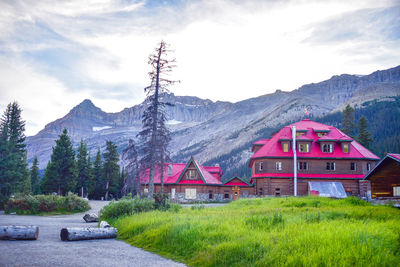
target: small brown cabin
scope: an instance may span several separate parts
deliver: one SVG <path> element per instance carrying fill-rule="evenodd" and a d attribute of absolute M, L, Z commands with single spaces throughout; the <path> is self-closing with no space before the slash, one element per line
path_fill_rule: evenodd
<path fill-rule="evenodd" d="M 369 180 L 371 185 L 371 192 L 372 198 L 385 197 L 400 198 L 400 154 L 394 154 L 388 153 L 376 166 L 376 167 L 369 172 L 365 177 L 364 180 Z"/>

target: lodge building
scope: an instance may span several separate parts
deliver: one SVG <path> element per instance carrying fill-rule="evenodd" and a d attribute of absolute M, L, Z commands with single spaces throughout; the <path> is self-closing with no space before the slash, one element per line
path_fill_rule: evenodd
<path fill-rule="evenodd" d="M 213 201 L 234 200 L 243 197 L 250 197 L 255 196 L 254 191 L 254 186 L 248 182 L 239 177 L 235 176 L 224 182 L 221 179 L 223 173 L 220 166 L 203 166 L 192 157 L 187 163 L 166 163 L 164 169 L 164 193 L 169 195 L 170 200 L 179 202 L 202 201 Z M 154 179 L 154 192 L 159 193 L 161 190 L 161 172 L 156 169 Z M 141 176 L 141 186 L 144 193 L 148 192 L 149 174 L 147 170 L 146 174 Z"/>
<path fill-rule="evenodd" d="M 258 196 L 287 196 L 294 195 L 294 168 L 293 137 L 292 129 L 294 125 L 296 130 L 295 137 L 297 160 L 296 168 L 297 174 L 297 185 L 298 195 L 305 195 L 310 194 L 310 183 L 320 182 L 324 183 L 329 182 L 340 183 L 348 195 L 363 195 L 367 193 L 363 191 L 363 178 L 376 164 L 379 158 L 367 149 L 336 128 L 306 119 L 284 127 L 270 139 L 262 139 L 254 143 L 252 149 L 254 153 L 250 159 L 249 166 L 252 172 L 252 179 L 255 185 L 255 191 Z"/>

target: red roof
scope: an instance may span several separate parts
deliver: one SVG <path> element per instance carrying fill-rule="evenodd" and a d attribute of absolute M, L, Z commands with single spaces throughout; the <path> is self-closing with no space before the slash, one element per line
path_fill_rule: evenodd
<path fill-rule="evenodd" d="M 267 143 L 270 139 L 261 139 L 253 143 L 253 145 L 263 145 Z"/>
<path fill-rule="evenodd" d="M 320 178 L 341 179 L 353 179 L 357 178 L 360 179 L 364 177 L 364 175 L 362 174 L 317 174 L 301 173 L 297 173 L 297 177 L 300 178 Z M 253 175 L 253 178 L 271 177 L 272 178 L 291 178 L 293 177 L 293 173 L 261 173 Z"/>
<path fill-rule="evenodd" d="M 350 158 L 367 159 L 380 160 L 377 156 L 345 134 L 338 129 L 334 127 L 315 122 L 308 119 L 303 120 L 298 122 L 284 127 L 251 157 L 250 164 L 251 167 L 254 159 L 261 158 L 293 158 L 293 150 L 290 148 L 289 152 L 283 152 L 280 140 L 292 139 L 292 131 L 291 127 L 295 125 L 297 130 L 303 131 L 308 130 L 305 134 L 295 139 L 301 139 L 305 138 L 313 140 L 310 147 L 310 152 L 305 153 L 303 152 L 297 152 L 298 158 L 344 158 L 342 159 Z M 334 143 L 334 153 L 325 153 L 321 151 L 319 140 L 323 138 L 326 140 L 351 140 L 349 153 L 342 152 L 341 144 L 339 141 Z M 325 136 L 319 137 L 315 131 L 319 131 L 324 130 L 329 131 Z"/>
<path fill-rule="evenodd" d="M 253 186 L 253 184 L 249 183 L 248 183 L 241 178 L 237 176 L 235 176 L 231 178 L 224 183 L 225 186 Z"/>
<path fill-rule="evenodd" d="M 400 154 L 388 153 L 387 155 L 395 159 L 397 159 L 397 161 L 400 161 Z"/>
<path fill-rule="evenodd" d="M 206 167 L 199 164 L 195 159 L 191 158 L 188 163 L 165 163 L 164 172 L 164 184 L 209 184 L 222 185 L 221 179 L 222 173 L 222 169 L 218 166 L 214 166 Z M 190 162 L 194 164 L 199 172 L 199 173 L 203 180 L 184 180 L 182 176 L 184 172 L 190 164 Z M 145 174 L 140 176 L 140 183 L 149 183 L 149 170 L 146 170 Z M 160 179 L 161 173 L 159 168 L 156 168 L 154 178 L 154 183 L 157 184 L 161 183 Z M 172 172 L 170 176 L 168 176 L 168 165 L 172 165 Z"/>

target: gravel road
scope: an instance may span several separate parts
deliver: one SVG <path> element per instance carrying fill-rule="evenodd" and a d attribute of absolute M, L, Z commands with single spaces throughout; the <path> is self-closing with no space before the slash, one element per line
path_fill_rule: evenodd
<path fill-rule="evenodd" d="M 185 266 L 184 264 L 175 262 L 161 257 L 157 255 L 132 246 L 124 242 L 115 239 L 93 240 L 66 242 L 61 241 L 60 236 L 60 229 L 66 227 L 97 227 L 97 223 L 87 223 L 82 219 L 84 212 L 79 214 L 54 216 L 31 216 L 9 215 L 0 214 L 0 225 L 32 225 L 39 226 L 39 238 L 35 241 L 6 241 L 0 240 L 0 266 L 111 266 L 115 267 L 124 266 Z M 106 203 L 105 201 L 90 201 L 89 203 L 92 208 L 89 212 L 93 212 L 97 213 Z"/>

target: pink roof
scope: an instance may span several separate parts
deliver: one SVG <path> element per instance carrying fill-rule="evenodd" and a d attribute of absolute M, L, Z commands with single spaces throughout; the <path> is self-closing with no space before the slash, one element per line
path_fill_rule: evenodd
<path fill-rule="evenodd" d="M 364 175 L 362 174 L 316 174 L 302 173 L 298 173 L 297 176 L 299 178 L 327 178 L 334 179 L 332 178 L 341 179 L 356 179 L 354 178 L 360 179 L 364 177 Z M 269 177 L 282 178 L 291 178 L 293 177 L 293 173 L 259 173 L 261 174 L 257 174 L 253 175 L 253 178 Z"/>
<path fill-rule="evenodd" d="M 261 139 L 253 143 L 253 145 L 263 145 L 267 143 L 270 139 Z"/>
<path fill-rule="evenodd" d="M 250 183 L 246 183 L 243 179 L 237 176 L 234 176 L 224 183 L 225 186 L 254 186 Z"/>
<path fill-rule="evenodd" d="M 400 154 L 388 153 L 387 155 L 398 160 L 399 162 L 400 160 Z"/>
<path fill-rule="evenodd" d="M 321 151 L 320 144 L 318 141 L 320 138 L 314 130 L 314 129 L 321 130 L 329 130 L 329 133 L 323 138 L 338 140 L 343 137 L 350 140 L 353 140 L 337 128 L 312 121 L 308 119 L 303 120 L 298 122 L 284 127 L 251 157 L 250 166 L 251 166 L 254 159 L 261 158 L 293 158 L 293 150 L 290 148 L 289 152 L 283 152 L 280 139 L 292 139 L 292 133 L 291 126 L 296 125 L 296 130 L 307 130 L 304 136 L 313 140 L 310 147 L 310 152 L 306 153 L 301 152 L 297 152 L 298 159 L 299 158 L 361 158 L 379 160 L 379 157 L 378 157 L 355 141 L 351 141 L 349 154 L 342 151 L 340 142 L 335 142 L 334 147 L 334 153 L 325 153 Z"/>
<path fill-rule="evenodd" d="M 183 180 L 181 177 L 186 167 L 192 162 L 193 162 L 199 171 L 200 174 L 203 178 L 206 184 L 215 184 L 222 185 L 221 179 L 222 173 L 221 168 L 217 166 L 205 167 L 200 164 L 195 160 L 191 159 L 188 163 L 165 163 L 164 172 L 164 183 L 167 184 L 204 184 L 203 180 Z M 156 168 L 154 178 L 154 183 L 157 184 L 161 183 L 160 178 L 161 174 L 160 169 Z M 146 173 L 140 177 L 141 183 L 149 183 L 149 170 L 146 170 Z M 172 164 L 172 175 L 168 176 L 168 164 Z"/>

